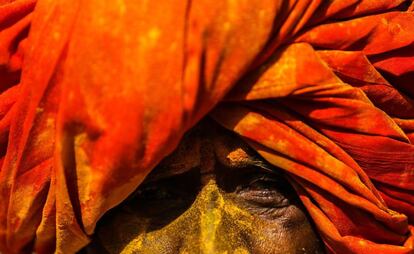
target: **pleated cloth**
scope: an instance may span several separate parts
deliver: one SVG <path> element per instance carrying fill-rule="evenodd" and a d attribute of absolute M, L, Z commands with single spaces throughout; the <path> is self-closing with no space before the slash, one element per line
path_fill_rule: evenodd
<path fill-rule="evenodd" d="M 126 199 L 157 164 L 177 146 L 183 134 L 208 114 L 224 127 L 239 134 L 267 161 L 285 171 L 314 222 L 328 252 L 338 254 L 414 254 L 414 46 L 414 4 L 410 0 L 229 0 L 167 1 L 37 0 L 0 0 L 0 252 L 74 253 L 88 244 L 97 222 L 106 212 Z"/>

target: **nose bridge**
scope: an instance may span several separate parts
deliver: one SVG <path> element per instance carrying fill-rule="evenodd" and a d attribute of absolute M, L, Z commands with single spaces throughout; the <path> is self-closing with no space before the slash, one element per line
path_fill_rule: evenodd
<path fill-rule="evenodd" d="M 246 234 L 252 233 L 250 229 L 252 220 L 250 216 L 226 199 L 220 191 L 214 179 L 210 179 L 204 186 L 200 192 L 194 204 L 198 211 L 198 221 L 193 221 L 193 225 L 198 222 L 198 230 L 199 253 L 205 254 L 218 253 L 235 253 L 239 254 L 250 253 L 246 244 L 245 239 L 242 238 L 243 232 Z"/>
<path fill-rule="evenodd" d="M 217 186 L 214 180 L 210 179 L 208 183 L 203 187 L 197 200 L 198 203 L 199 201 L 200 211 L 199 223 L 200 227 L 200 243 L 201 253 L 216 253 L 216 246 L 217 240 L 220 236 L 218 234 L 218 230 L 221 224 L 223 216 L 223 212 L 224 202 L 223 198 L 219 191 Z"/>

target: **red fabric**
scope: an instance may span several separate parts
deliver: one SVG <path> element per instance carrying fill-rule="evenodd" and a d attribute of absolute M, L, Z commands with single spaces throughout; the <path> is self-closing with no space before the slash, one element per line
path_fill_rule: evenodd
<path fill-rule="evenodd" d="M 220 1 L 120 1 L 109 4 L 102 1 L 66 1 L 38 0 L 34 10 L 34 0 L 0 1 L 0 99 L 0 251 L 11 253 L 34 250 L 40 253 L 73 253 L 87 244 L 97 222 L 104 213 L 124 200 L 159 161 L 174 149 L 185 131 L 208 113 L 221 124 L 242 136 L 267 160 L 287 172 L 325 243 L 330 253 L 413 253 L 414 173 L 414 114 L 412 81 L 413 73 L 414 18 L 411 1 L 374 0 Z"/>

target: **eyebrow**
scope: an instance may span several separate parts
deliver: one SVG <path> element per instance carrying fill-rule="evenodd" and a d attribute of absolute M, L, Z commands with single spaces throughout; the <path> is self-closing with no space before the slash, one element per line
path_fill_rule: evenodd
<path fill-rule="evenodd" d="M 249 147 L 245 146 L 234 150 L 225 156 L 223 157 L 217 156 L 216 161 L 226 167 L 230 169 L 237 169 L 249 167 L 255 167 L 260 168 L 268 172 L 278 172 L 274 170 L 275 167 L 270 164 L 260 156 L 257 152 L 253 150 Z"/>
<path fill-rule="evenodd" d="M 274 174 L 280 174 L 283 172 L 280 170 L 276 170 L 275 171 L 276 167 L 270 164 L 265 160 L 258 155 L 250 155 L 252 156 L 248 159 L 244 161 L 243 165 L 236 165 L 228 166 L 224 165 L 229 169 L 231 170 L 240 169 L 247 169 L 251 168 L 260 169 L 266 172 Z"/>

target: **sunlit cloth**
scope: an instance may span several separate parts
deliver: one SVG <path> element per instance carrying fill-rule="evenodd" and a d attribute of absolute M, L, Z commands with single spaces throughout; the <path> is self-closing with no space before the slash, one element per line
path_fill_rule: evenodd
<path fill-rule="evenodd" d="M 38 0 L 34 10 L 35 0 L 0 0 L 0 184 L 0 252 L 11 253 L 34 250 L 40 253 L 73 253 L 87 244 L 99 218 L 133 192 L 155 165 L 175 148 L 183 134 L 215 107 L 210 115 L 221 124 L 239 134 L 268 161 L 286 172 L 313 220 L 330 253 L 402 253 L 414 253 L 414 141 L 414 17 L 412 1 L 394 0 L 329 0 L 169 1 L 122 1 Z"/>

